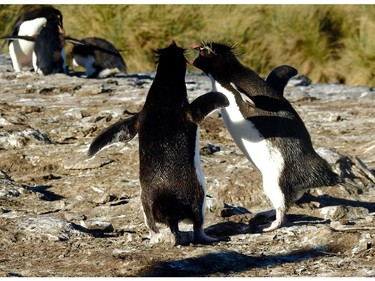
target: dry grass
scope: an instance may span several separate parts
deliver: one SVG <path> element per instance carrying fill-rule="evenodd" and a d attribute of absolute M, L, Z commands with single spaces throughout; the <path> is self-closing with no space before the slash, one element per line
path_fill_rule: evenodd
<path fill-rule="evenodd" d="M 333 82 L 354 85 L 375 85 L 375 5 L 55 5 L 63 12 L 65 31 L 71 36 L 78 38 L 93 36 L 103 37 L 115 44 L 118 48 L 126 50 L 123 54 L 130 73 L 155 69 L 152 49 L 166 46 L 173 37 L 179 45 L 186 47 L 203 39 L 237 44 L 242 54 L 241 61 L 264 76 L 274 67 L 281 64 L 289 64 L 297 68 L 301 74 L 306 75 L 315 82 Z M 0 5 L 0 32 L 5 35 L 24 6 L 18 5 Z M 192 52 L 187 55 L 191 60 L 196 54 Z"/>

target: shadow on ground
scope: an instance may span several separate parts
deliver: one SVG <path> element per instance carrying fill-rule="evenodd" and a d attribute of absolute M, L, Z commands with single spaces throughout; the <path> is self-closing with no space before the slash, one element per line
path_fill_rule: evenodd
<path fill-rule="evenodd" d="M 284 255 L 260 256 L 250 256 L 233 251 L 226 252 L 210 253 L 203 256 L 173 261 L 167 261 L 156 263 L 150 266 L 141 273 L 140 276 L 149 277 L 201 277 L 213 275 L 238 275 L 238 273 L 253 269 L 262 268 L 270 266 L 277 266 L 286 263 L 292 263 L 304 261 L 310 259 L 319 258 L 328 254 L 320 249 L 306 249 Z"/>

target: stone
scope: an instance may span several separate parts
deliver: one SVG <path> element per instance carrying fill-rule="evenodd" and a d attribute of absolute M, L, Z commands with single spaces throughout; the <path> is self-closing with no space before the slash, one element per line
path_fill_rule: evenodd
<path fill-rule="evenodd" d="M 25 218 L 18 223 L 18 227 L 26 232 L 31 235 L 37 238 L 45 238 L 56 241 L 68 240 L 74 237 L 82 236 L 84 234 L 74 228 L 72 224 L 65 221 L 64 220 L 46 216 L 37 216 L 35 217 L 31 216 Z"/>
<path fill-rule="evenodd" d="M 375 237 L 373 234 L 367 233 L 363 233 L 357 245 L 353 248 L 352 253 L 353 255 L 361 253 L 366 251 L 374 247 L 375 243 Z"/>
<path fill-rule="evenodd" d="M 359 207 L 345 206 L 339 205 L 341 206 L 333 206 L 325 207 L 321 209 L 321 213 L 324 217 L 324 219 L 329 219 L 332 221 L 338 221 L 342 219 L 346 219 L 350 220 L 364 218 L 368 215 L 369 211 L 367 208 Z"/>

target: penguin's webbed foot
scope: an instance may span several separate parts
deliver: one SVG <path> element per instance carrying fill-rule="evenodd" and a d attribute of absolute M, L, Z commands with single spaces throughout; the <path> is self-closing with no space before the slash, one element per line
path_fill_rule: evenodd
<path fill-rule="evenodd" d="M 283 222 L 279 220 L 275 220 L 269 225 L 271 226 L 262 229 L 263 232 L 270 232 L 275 230 L 281 227 L 282 223 Z"/>
<path fill-rule="evenodd" d="M 274 220 L 270 223 L 265 223 L 263 222 L 268 221 L 275 218 L 275 210 L 271 210 L 269 211 L 260 213 L 255 216 L 252 220 L 252 221 L 257 222 L 261 221 L 260 225 L 256 226 L 256 230 L 262 232 L 268 232 L 273 231 L 281 227 L 281 226 L 284 221 L 285 216 L 285 212 L 280 210 L 276 210 L 276 219 Z"/>

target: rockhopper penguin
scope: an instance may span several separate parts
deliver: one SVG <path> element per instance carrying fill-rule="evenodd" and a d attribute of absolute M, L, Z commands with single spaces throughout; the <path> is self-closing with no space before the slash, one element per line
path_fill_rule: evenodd
<path fill-rule="evenodd" d="M 168 226 L 175 237 L 176 244 L 184 244 L 178 225 L 179 221 L 186 220 L 192 222 L 194 229 L 194 243 L 201 244 L 216 242 L 217 240 L 206 235 L 203 228 L 205 213 L 205 180 L 200 165 L 198 124 L 212 111 L 229 104 L 227 98 L 220 93 L 212 92 L 202 95 L 189 104 L 185 82 L 186 62 L 183 49 L 178 47 L 173 40 L 167 48 L 157 50 L 158 62 L 157 73 L 147 96 L 143 109 L 132 117 L 117 122 L 100 133 L 91 144 L 88 152 L 88 156 L 93 156 L 102 148 L 114 142 L 121 141 L 129 141 L 138 133 L 139 141 L 141 200 L 146 224 L 150 230 L 150 235 L 160 232 L 156 223 L 163 223 Z"/>
<path fill-rule="evenodd" d="M 64 49 L 65 40 L 75 44 L 85 44 L 80 41 L 60 33 L 57 23 L 53 21 L 48 21 L 42 28 L 39 34 L 32 36 L 13 35 L 1 36 L 0 39 L 5 39 L 13 41 L 26 41 L 35 42 L 35 44 L 32 55 L 32 61 L 35 72 L 42 75 L 46 75 L 58 73 L 67 73 L 68 71 Z"/>
<path fill-rule="evenodd" d="M 25 12 L 18 17 L 12 29 L 10 36 L 27 36 L 31 37 L 39 34 L 42 29 L 48 22 L 52 22 L 56 23 L 60 33 L 64 34 L 63 25 L 63 17 L 60 11 L 50 6 L 42 6 L 44 7 Z M 32 59 L 34 49 L 35 41 L 27 40 L 13 40 L 9 42 L 9 52 L 12 62 L 14 70 L 18 72 L 26 68 L 32 68 L 33 64 Z"/>
<path fill-rule="evenodd" d="M 226 127 L 237 145 L 245 155 L 260 171 L 262 175 L 264 190 L 276 211 L 276 220 L 262 229 L 264 231 L 271 231 L 280 227 L 290 204 L 299 199 L 308 188 L 334 185 L 340 182 L 339 176 L 333 172 L 328 163 L 317 154 L 313 148 L 310 136 L 303 122 L 291 105 L 283 96 L 284 88 L 290 78 L 297 74 L 297 70 L 292 67 L 286 65 L 275 68 L 265 80 L 239 62 L 232 46 L 214 43 L 191 46 L 199 51 L 199 55 L 192 64 L 205 72 L 212 82 L 213 91 L 219 91 L 226 95 L 230 103 L 228 107 L 222 108 L 221 113 Z"/>
<path fill-rule="evenodd" d="M 86 76 L 90 78 L 95 77 L 99 78 L 103 78 L 119 73 L 126 73 L 126 65 L 119 51 L 111 43 L 106 40 L 102 38 L 94 37 L 89 37 L 81 40 L 85 45 L 75 45 L 72 50 L 73 64 L 75 66 L 81 66 L 85 68 Z"/>

